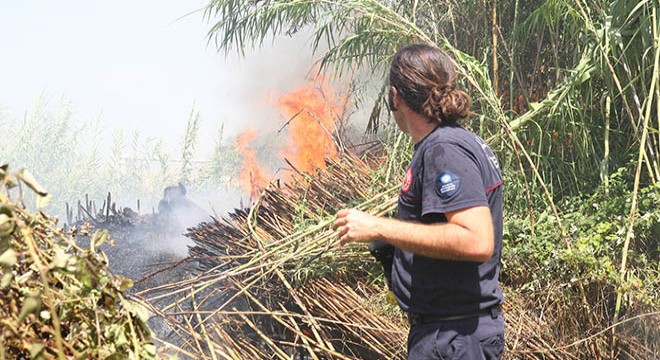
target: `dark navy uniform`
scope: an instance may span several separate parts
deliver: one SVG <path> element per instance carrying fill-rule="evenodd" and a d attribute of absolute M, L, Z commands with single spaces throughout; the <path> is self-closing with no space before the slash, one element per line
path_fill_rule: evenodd
<path fill-rule="evenodd" d="M 499 307 L 504 298 L 498 282 L 502 241 L 502 177 L 497 159 L 485 142 L 473 133 L 458 125 L 440 125 L 415 145 L 415 151 L 401 188 L 398 207 L 399 219 L 424 223 L 446 222 L 445 213 L 476 206 L 489 206 L 493 220 L 495 244 L 493 258 L 483 263 L 434 259 L 396 249 L 392 271 L 393 291 L 401 308 L 408 313 L 411 326 L 408 342 L 409 359 L 498 359 L 504 347 L 503 320 Z"/>

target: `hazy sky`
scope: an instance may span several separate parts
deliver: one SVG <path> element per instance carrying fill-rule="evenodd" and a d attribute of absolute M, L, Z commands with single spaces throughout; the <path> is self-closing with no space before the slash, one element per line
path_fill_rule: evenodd
<path fill-rule="evenodd" d="M 304 39 L 278 39 L 276 46 L 249 54 L 244 60 L 232 55 L 227 59 L 211 44 L 207 45 L 207 32 L 211 25 L 204 18 L 203 9 L 209 1 L 187 0 L 0 0 L 0 109 L 19 122 L 27 108 L 44 93 L 51 106 L 57 107 L 63 97 L 70 102 L 76 120 L 87 122 L 100 117 L 101 129 L 106 136 L 121 127 L 130 133 L 137 129 L 144 137 L 160 137 L 167 142 L 178 143 L 193 105 L 200 112 L 202 120 L 202 146 L 209 146 L 222 121 L 228 134 L 242 130 L 246 126 L 277 128 L 277 112 L 269 105 L 268 94 L 285 92 L 302 82 L 312 63 Z"/>

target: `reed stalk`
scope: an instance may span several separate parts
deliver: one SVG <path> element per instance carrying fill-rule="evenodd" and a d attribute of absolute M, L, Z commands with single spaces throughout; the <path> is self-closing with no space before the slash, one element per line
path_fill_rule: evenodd
<path fill-rule="evenodd" d="M 628 227 L 623 248 L 620 269 L 620 278 L 621 284 L 625 284 L 625 278 L 627 270 L 627 261 L 630 244 L 634 236 L 634 226 L 638 203 L 638 195 L 640 183 L 642 166 L 645 158 L 646 144 L 653 105 L 653 97 L 648 97 L 646 101 L 646 108 L 644 114 L 644 118 L 641 139 L 633 188 L 631 199 L 631 206 L 628 218 Z M 655 94 L 657 90 L 656 87 L 659 79 L 660 67 L 660 47 L 656 42 L 655 50 L 653 75 L 650 84 L 649 94 Z M 620 315 L 623 293 L 620 288 L 617 292 L 615 310 L 613 320 L 615 324 L 618 320 Z M 657 38 L 656 8 L 652 8 L 653 31 Z"/>

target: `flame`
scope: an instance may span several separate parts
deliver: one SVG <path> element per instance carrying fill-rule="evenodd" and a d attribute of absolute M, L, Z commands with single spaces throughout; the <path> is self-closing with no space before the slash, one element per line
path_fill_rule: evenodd
<path fill-rule="evenodd" d="M 249 147 L 250 143 L 256 139 L 257 134 L 253 129 L 248 129 L 237 137 L 236 142 L 236 147 L 242 156 L 242 162 L 239 176 L 241 189 L 250 194 L 250 199 L 253 200 L 257 199 L 268 183 L 272 176 L 268 171 L 264 169 L 259 165 L 255 150 Z"/>
<path fill-rule="evenodd" d="M 346 98 L 337 96 L 325 80 L 320 77 L 313 81 L 278 98 L 277 105 L 288 120 L 288 125 L 289 138 L 287 146 L 282 150 L 281 155 L 300 171 L 313 173 L 318 168 L 325 169 L 325 158 L 335 158 L 339 154 L 331 135 L 335 130 L 335 121 L 343 111 Z"/>
<path fill-rule="evenodd" d="M 335 130 L 335 123 L 344 109 L 348 98 L 337 96 L 325 80 L 320 77 L 305 85 L 279 97 L 275 103 L 287 118 L 288 139 L 285 148 L 281 151 L 280 155 L 288 160 L 298 171 L 311 173 L 320 168 L 324 170 L 326 158 L 336 158 L 339 154 L 331 135 Z M 257 133 L 250 128 L 236 138 L 236 147 L 243 158 L 239 177 L 241 189 L 250 194 L 251 201 L 256 200 L 273 178 L 272 174 L 260 166 L 254 149 L 250 148 L 250 143 L 257 139 Z"/>

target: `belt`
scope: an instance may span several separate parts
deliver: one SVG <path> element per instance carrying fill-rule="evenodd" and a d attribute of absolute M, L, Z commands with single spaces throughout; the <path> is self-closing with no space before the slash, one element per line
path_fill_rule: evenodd
<path fill-rule="evenodd" d="M 498 305 L 492 307 L 475 312 L 466 314 L 444 316 L 430 315 L 408 313 L 408 320 L 411 326 L 422 324 L 460 320 L 478 317 L 485 315 L 491 315 L 491 317 L 496 318 L 501 312 L 500 306 Z"/>

